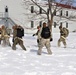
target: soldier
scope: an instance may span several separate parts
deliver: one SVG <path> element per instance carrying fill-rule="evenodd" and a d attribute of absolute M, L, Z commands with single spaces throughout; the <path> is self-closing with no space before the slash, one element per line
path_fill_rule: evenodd
<path fill-rule="evenodd" d="M 60 31 L 60 37 L 58 41 L 58 47 L 60 47 L 60 46 L 61 41 L 64 45 L 64 48 L 66 48 L 66 37 L 68 36 L 69 32 L 69 30 L 64 27 L 63 28 L 61 24 L 59 27 Z"/>
<path fill-rule="evenodd" d="M 50 30 L 48 26 L 47 27 L 45 21 L 43 24 L 43 27 L 40 29 L 39 34 L 38 36 L 40 40 L 39 44 L 39 48 L 37 54 L 40 55 L 41 55 L 42 48 L 45 46 L 47 49 L 48 54 L 52 54 L 50 47 L 50 42 L 51 34 Z"/>
<path fill-rule="evenodd" d="M 34 34 L 33 35 L 33 36 L 37 35 L 37 37 L 39 32 L 40 30 L 40 26 L 37 26 L 37 30 L 38 29 L 36 33 Z M 37 38 L 37 42 L 39 45 L 39 37 L 38 37 Z"/>
<path fill-rule="evenodd" d="M 9 39 L 11 37 L 7 34 L 6 27 L 3 25 L 1 29 L 1 38 L 3 41 L 3 45 L 6 46 L 6 45 L 11 46 Z"/>
<path fill-rule="evenodd" d="M 24 47 L 22 38 L 24 35 L 24 29 L 20 26 L 15 25 L 14 27 L 13 25 L 13 42 L 12 49 L 15 50 L 16 50 L 16 45 L 19 44 L 22 48 L 22 49 L 26 51 L 26 48 Z"/>

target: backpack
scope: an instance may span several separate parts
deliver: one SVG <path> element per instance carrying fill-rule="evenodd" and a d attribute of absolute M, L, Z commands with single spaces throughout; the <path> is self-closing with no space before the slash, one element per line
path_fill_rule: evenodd
<path fill-rule="evenodd" d="M 22 28 L 17 28 L 17 37 L 18 37 L 22 38 L 24 35 L 24 29 Z"/>
<path fill-rule="evenodd" d="M 65 37 L 68 37 L 69 33 L 69 30 L 67 28 L 63 27 L 63 31 L 65 35 Z"/>
<path fill-rule="evenodd" d="M 47 27 L 43 28 L 42 27 L 41 37 L 45 39 L 50 38 L 51 33 L 49 28 Z"/>

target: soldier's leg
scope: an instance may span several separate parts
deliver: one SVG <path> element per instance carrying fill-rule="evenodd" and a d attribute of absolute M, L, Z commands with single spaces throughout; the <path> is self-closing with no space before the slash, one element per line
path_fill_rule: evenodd
<path fill-rule="evenodd" d="M 63 39 L 64 48 L 66 48 L 66 41 L 67 40 Z"/>
<path fill-rule="evenodd" d="M 58 47 L 60 47 L 60 38 L 58 41 Z"/>
<path fill-rule="evenodd" d="M 47 41 L 46 39 L 46 44 L 45 45 L 47 49 L 48 54 L 52 54 L 52 52 L 50 48 L 50 39 L 48 39 Z"/>
<path fill-rule="evenodd" d="M 11 46 L 9 39 L 10 38 L 6 38 L 6 42 L 8 46 Z"/>
<path fill-rule="evenodd" d="M 60 39 L 58 41 L 58 47 L 60 47 L 61 43 L 60 45 L 62 38 L 60 36 Z"/>
<path fill-rule="evenodd" d="M 41 55 L 42 49 L 45 44 L 44 38 L 43 40 L 42 38 L 39 42 L 38 47 L 39 48 L 37 54 L 40 55 Z"/>
<path fill-rule="evenodd" d="M 38 55 L 41 55 L 42 50 L 42 46 L 41 48 L 40 46 L 37 52 Z"/>
<path fill-rule="evenodd" d="M 3 39 L 3 46 L 6 46 L 6 41 L 7 40 Z"/>
<path fill-rule="evenodd" d="M 19 45 L 20 45 L 22 49 L 26 51 L 26 49 L 24 45 L 23 46 L 23 42 L 20 38 L 19 40 Z"/>
<path fill-rule="evenodd" d="M 18 39 L 16 38 L 13 43 L 12 48 L 14 50 L 16 50 L 16 46 L 18 43 Z"/>
<path fill-rule="evenodd" d="M 16 46 L 15 41 L 12 46 L 12 49 L 15 50 L 16 50 Z"/>

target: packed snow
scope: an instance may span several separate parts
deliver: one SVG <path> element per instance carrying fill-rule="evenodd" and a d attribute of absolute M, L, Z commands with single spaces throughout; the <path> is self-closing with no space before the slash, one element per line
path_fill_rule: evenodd
<path fill-rule="evenodd" d="M 67 48 L 64 48 L 63 44 L 61 42 L 61 47 L 57 47 L 57 42 L 59 38 L 59 33 L 53 33 L 53 41 L 49 43 L 51 43 L 51 49 L 53 54 L 52 55 L 48 55 L 47 51 L 45 47 L 42 49 L 42 53 L 41 55 L 37 55 L 38 46 L 37 45 L 37 41 L 36 43 L 37 36 L 34 36 L 33 38 L 32 34 L 25 34 L 25 36 L 23 38 L 24 44 L 27 50 L 27 51 L 22 50 L 20 46 L 18 45 L 17 44 L 17 48 L 16 50 L 12 50 L 12 48 L 7 46 L 5 48 L 1 43 L 0 48 L 0 75 L 76 75 L 76 33 L 70 33 L 66 41 L 67 41 Z M 12 44 L 12 38 L 10 38 L 11 46 Z"/>

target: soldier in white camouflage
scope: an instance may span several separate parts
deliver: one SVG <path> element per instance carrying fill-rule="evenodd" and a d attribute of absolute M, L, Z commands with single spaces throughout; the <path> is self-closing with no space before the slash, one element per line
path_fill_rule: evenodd
<path fill-rule="evenodd" d="M 26 49 L 24 45 L 23 46 L 23 42 L 22 37 L 25 35 L 20 32 L 18 32 L 19 28 L 20 30 L 24 29 L 20 26 L 16 25 L 14 26 L 13 27 L 13 42 L 12 49 L 15 50 L 16 50 L 16 45 L 19 44 L 20 45 L 22 49 L 26 51 Z"/>
<path fill-rule="evenodd" d="M 11 46 L 9 39 L 10 37 L 7 32 L 6 27 L 3 25 L 2 24 L 1 31 L 1 40 L 3 40 L 3 45 L 6 46 L 6 45 Z"/>
<path fill-rule="evenodd" d="M 37 42 L 39 47 L 39 39 L 38 35 L 41 27 L 39 26 L 37 26 L 37 30 L 38 29 L 36 33 L 34 34 L 33 35 L 33 36 L 37 36 Z"/>
<path fill-rule="evenodd" d="M 58 41 L 58 46 L 59 48 L 61 44 L 60 43 L 62 42 L 64 46 L 65 49 L 67 44 L 66 43 L 66 38 L 69 34 L 69 30 L 67 28 L 63 27 L 62 26 L 62 25 L 59 26 L 60 32 L 60 37 Z"/>
<path fill-rule="evenodd" d="M 37 54 L 40 55 L 41 55 L 42 51 L 42 48 L 45 46 L 47 50 L 48 54 L 50 54 L 51 56 L 52 52 L 50 48 L 50 43 L 51 33 L 49 28 L 44 21 L 43 26 L 40 30 L 38 36 L 40 41 L 39 44 L 39 48 Z"/>

